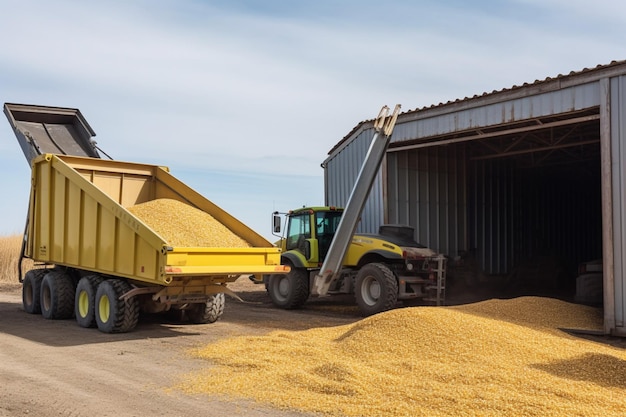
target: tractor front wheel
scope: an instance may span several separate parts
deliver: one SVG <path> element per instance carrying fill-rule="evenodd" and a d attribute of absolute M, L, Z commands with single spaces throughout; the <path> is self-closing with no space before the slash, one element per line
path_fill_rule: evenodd
<path fill-rule="evenodd" d="M 284 309 L 295 309 L 300 307 L 305 303 L 309 296 L 309 289 L 308 274 L 305 268 L 296 268 L 292 266 L 290 272 L 286 274 L 275 274 L 270 276 L 267 285 L 267 291 L 274 305 Z"/>

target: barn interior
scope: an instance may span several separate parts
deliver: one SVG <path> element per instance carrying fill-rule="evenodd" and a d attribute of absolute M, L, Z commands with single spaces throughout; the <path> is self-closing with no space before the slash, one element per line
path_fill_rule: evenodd
<path fill-rule="evenodd" d="M 588 282 L 577 284 L 581 264 L 602 258 L 602 222 L 600 128 L 598 107 L 582 111 L 525 120 L 478 130 L 470 130 L 421 140 L 417 143 L 402 142 L 402 147 L 391 145 L 387 159 L 386 184 L 389 222 L 409 223 L 416 226 L 417 241 L 426 242 L 448 256 L 448 299 L 450 303 L 472 301 L 485 297 L 508 297 L 526 295 L 550 296 L 590 304 L 602 303 L 602 274 L 597 274 Z"/>

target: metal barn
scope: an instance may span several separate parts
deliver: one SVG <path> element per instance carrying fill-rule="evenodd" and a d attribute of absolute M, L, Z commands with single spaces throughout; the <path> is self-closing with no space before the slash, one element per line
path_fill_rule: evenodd
<path fill-rule="evenodd" d="M 601 285 L 605 333 L 626 335 L 626 285 L 624 255 L 626 248 L 626 105 L 626 61 L 617 62 L 476 96 L 404 112 L 398 118 L 387 154 L 364 209 L 358 232 L 376 232 L 382 223 L 408 224 L 415 228 L 416 240 L 452 258 L 471 252 L 484 277 L 509 277 L 519 275 L 530 281 L 538 276 L 532 268 L 540 269 L 549 262 L 558 263 L 560 274 L 538 284 L 537 293 L 548 287 L 570 292 L 579 263 L 601 259 L 603 271 Z M 345 205 L 373 135 L 372 120 L 359 124 L 331 150 L 324 164 L 326 205 Z"/>

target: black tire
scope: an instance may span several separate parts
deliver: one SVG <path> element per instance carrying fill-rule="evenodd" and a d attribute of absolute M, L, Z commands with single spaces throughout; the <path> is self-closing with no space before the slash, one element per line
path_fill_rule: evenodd
<path fill-rule="evenodd" d="M 41 301 L 40 299 L 41 285 L 43 278 L 50 270 L 44 269 L 34 269 L 27 272 L 22 283 L 22 298 L 24 310 L 30 314 L 41 314 Z"/>
<path fill-rule="evenodd" d="M 90 275 L 82 278 L 79 281 L 76 288 L 74 306 L 75 304 L 75 310 L 74 314 L 77 322 L 81 327 L 88 328 L 96 326 L 95 317 L 95 298 L 98 285 L 103 281 L 103 278 L 97 275 Z"/>
<path fill-rule="evenodd" d="M 74 284 L 70 276 L 60 271 L 52 270 L 44 276 L 41 285 L 40 297 L 41 311 L 42 316 L 47 319 L 67 319 L 71 318 L 74 312 L 74 303 L 75 291 Z"/>
<path fill-rule="evenodd" d="M 207 303 L 200 303 L 192 304 L 189 309 L 185 310 L 190 322 L 196 324 L 206 324 L 215 322 L 221 317 L 224 311 L 225 303 L 225 297 L 223 293 L 219 293 L 208 297 Z"/>
<path fill-rule="evenodd" d="M 295 309 L 301 307 L 307 300 L 309 296 L 309 282 L 307 269 L 291 267 L 291 271 L 287 274 L 275 274 L 270 276 L 267 285 L 267 291 L 273 304 L 278 307 L 285 309 Z"/>
<path fill-rule="evenodd" d="M 394 274 L 386 265 L 378 263 L 370 263 L 362 267 L 356 275 L 355 292 L 356 301 L 362 315 L 367 316 L 371 315 L 394 308 L 397 302 L 398 290 L 398 284 Z"/>
<path fill-rule="evenodd" d="M 122 333 L 130 331 L 136 327 L 139 317 L 139 305 L 135 296 L 125 300 L 120 299 L 121 296 L 133 288 L 127 282 L 120 279 L 110 279 L 101 282 L 97 288 L 94 303 L 94 314 L 97 327 L 101 332 L 108 333 Z"/>

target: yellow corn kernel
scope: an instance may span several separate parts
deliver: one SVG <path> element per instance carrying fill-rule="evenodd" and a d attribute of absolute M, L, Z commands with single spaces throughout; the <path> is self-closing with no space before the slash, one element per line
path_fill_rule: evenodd
<path fill-rule="evenodd" d="M 560 329 L 576 327 L 597 330 L 602 326 L 602 310 L 542 297 L 523 297 L 510 300 L 493 300 L 457 307 L 416 307 L 392 310 L 344 326 L 312 328 L 304 331 L 274 331 L 265 335 L 235 337 L 198 347 L 192 354 L 209 361 L 210 367 L 199 372 L 186 375 L 178 387 L 189 393 L 225 394 L 234 398 L 248 398 L 277 407 L 330 416 L 567 416 L 578 415 L 621 416 L 625 413 L 626 377 L 626 354 L 624 350 L 570 335 Z"/>
<path fill-rule="evenodd" d="M 170 246 L 199 247 L 239 248 L 250 247 L 250 244 L 238 236 L 208 213 L 179 201 L 171 199 L 156 199 L 126 208 L 133 214 L 162 237 Z"/>

